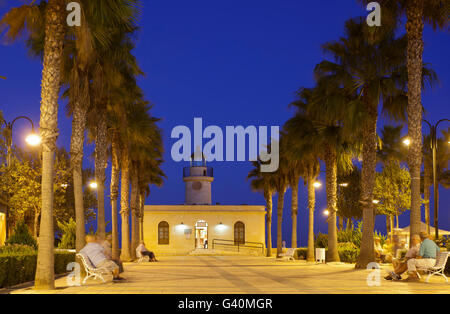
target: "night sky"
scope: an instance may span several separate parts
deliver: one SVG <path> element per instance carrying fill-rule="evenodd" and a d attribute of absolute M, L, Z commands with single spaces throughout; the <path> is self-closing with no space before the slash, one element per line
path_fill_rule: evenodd
<path fill-rule="evenodd" d="M 204 125 L 218 125 L 224 130 L 227 125 L 282 126 L 295 112 L 287 105 L 295 99 L 294 93 L 301 86 L 309 87 L 313 85 L 313 67 L 324 58 L 320 45 L 342 35 L 345 21 L 350 18 L 368 14 L 356 0 L 337 1 L 333 0 L 309 1 L 287 0 L 279 1 L 257 0 L 196 0 L 192 1 L 172 0 L 145 0 L 135 54 L 146 76 L 139 80 L 148 100 L 154 104 L 153 115 L 164 119 L 160 125 L 164 133 L 166 155 L 163 167 L 168 179 L 162 188 L 153 188 L 146 204 L 182 204 L 184 200 L 184 184 L 182 180 L 182 169 L 185 164 L 172 162 L 170 151 L 175 141 L 170 138 L 171 129 L 183 124 L 193 129 L 194 117 L 202 117 Z M 8 121 L 25 113 L 38 123 L 40 102 L 41 61 L 29 57 L 23 43 L 6 44 L 2 42 L 0 48 L 0 76 L 6 76 L 8 80 L 0 80 L 0 108 Z M 427 119 L 434 122 L 442 118 L 450 118 L 449 102 L 450 96 L 450 44 L 448 33 L 434 31 L 428 26 L 424 32 L 425 44 L 424 61 L 432 64 L 440 79 L 440 86 L 424 92 L 423 99 Z M 251 167 L 249 162 L 235 163 L 213 163 L 215 178 L 213 185 L 213 203 L 230 204 L 265 204 L 262 195 L 252 192 L 246 178 Z M 301 185 L 299 197 L 299 237 L 301 245 L 305 247 L 307 234 L 306 188 Z M 71 120 L 67 118 L 64 103 L 60 102 L 59 126 L 60 130 L 59 145 L 70 149 Z M 315 232 L 326 232 L 327 228 L 322 212 L 326 205 L 325 187 L 318 190 Z M 450 193 L 441 187 L 440 216 L 440 227 L 450 230 L 449 210 Z M 284 239 L 290 246 L 290 192 L 287 193 L 283 229 Z M 26 122 L 20 122 L 15 130 L 14 142 L 21 146 L 23 136 L 29 128 Z M 0 16 L 19 1 L 0 1 Z M 376 222 L 377 229 L 385 233 L 385 218 L 381 215 Z M 409 224 L 409 216 L 406 212 L 400 219 L 401 228 Z M 93 157 L 87 157 L 84 163 L 93 167 Z M 94 148 L 89 144 L 86 156 L 91 156 Z M 110 220 L 110 206 L 107 206 L 107 220 Z M 273 224 L 276 224 L 275 207 Z M 379 126 L 386 122 L 383 118 Z M 424 133 L 430 132 L 426 126 Z"/>

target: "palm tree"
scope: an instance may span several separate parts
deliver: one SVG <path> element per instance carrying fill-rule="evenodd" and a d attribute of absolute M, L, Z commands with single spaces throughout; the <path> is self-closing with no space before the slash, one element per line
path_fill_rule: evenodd
<path fill-rule="evenodd" d="M 314 222 L 315 200 L 315 184 L 320 171 L 319 157 L 321 152 L 319 147 L 314 140 L 314 136 L 317 134 L 313 124 L 308 116 L 299 112 L 294 117 L 287 121 L 284 127 L 285 131 L 288 135 L 288 138 L 292 139 L 287 153 L 290 158 L 301 158 L 301 162 L 299 166 L 303 178 L 308 190 L 308 209 L 309 213 L 308 234 L 307 261 L 311 262 L 315 260 L 314 249 Z M 305 101 L 309 101 L 311 99 L 305 99 Z"/>
<path fill-rule="evenodd" d="M 425 22 L 429 24 L 435 29 L 439 28 L 443 29 L 449 23 L 450 1 L 436 0 L 384 0 L 380 2 L 385 18 L 385 25 L 397 24 L 402 14 L 406 14 L 407 50 L 407 86 L 408 105 L 407 109 L 408 121 L 408 131 L 411 144 L 409 149 L 408 162 L 412 180 L 411 187 L 411 225 L 410 235 L 418 234 L 420 232 L 421 216 L 420 176 L 422 161 L 422 86 L 423 52 L 424 48 L 423 31 Z M 371 1 L 365 0 L 360 1 L 365 4 Z"/>
<path fill-rule="evenodd" d="M 375 181 L 375 171 L 377 160 L 377 132 L 378 110 L 382 98 L 384 113 L 395 119 L 403 119 L 406 105 L 406 96 L 404 91 L 406 82 L 405 68 L 406 60 L 405 52 L 406 44 L 406 38 L 402 37 L 397 40 L 393 29 L 389 31 L 385 30 L 376 36 L 369 36 L 369 28 L 362 19 L 353 19 L 346 22 L 345 36 L 338 41 L 331 42 L 324 45 L 324 50 L 333 56 L 335 62 L 323 61 L 316 68 L 316 74 L 321 77 L 327 77 L 327 80 L 335 80 L 350 91 L 358 95 L 354 102 L 359 104 L 358 109 L 362 110 L 360 124 L 362 140 L 362 187 L 363 221 L 363 235 L 361 245 L 361 251 L 356 268 L 365 268 L 367 264 L 374 260 L 374 250 L 373 231 L 374 227 L 373 192 Z M 431 80 L 436 76 L 432 70 L 427 70 L 422 73 L 429 75 Z"/>
<path fill-rule="evenodd" d="M 292 150 L 296 142 L 297 138 L 289 133 L 287 132 L 283 132 L 284 140 L 282 142 L 285 147 L 280 150 L 284 152 L 286 159 L 285 157 L 286 167 L 286 176 L 287 182 L 292 191 L 291 208 L 292 227 L 291 236 L 291 248 L 298 248 L 297 233 L 298 201 L 298 193 L 300 178 L 304 172 L 302 160 L 303 156 L 293 153 Z"/>
<path fill-rule="evenodd" d="M 272 173 L 265 172 L 261 172 L 261 166 L 262 160 L 257 160 L 259 161 L 252 162 L 254 168 L 250 171 L 247 177 L 247 181 L 251 179 L 251 187 L 253 191 L 262 192 L 266 203 L 267 212 L 266 217 L 266 230 L 267 234 L 266 253 L 266 257 L 271 257 L 272 253 L 272 220 L 273 200 L 273 196 L 275 192 L 275 188 L 273 178 L 274 177 Z"/>

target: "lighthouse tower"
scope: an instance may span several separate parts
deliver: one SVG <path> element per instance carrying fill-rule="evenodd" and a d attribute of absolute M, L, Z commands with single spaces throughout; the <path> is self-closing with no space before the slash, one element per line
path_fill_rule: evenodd
<path fill-rule="evenodd" d="M 190 166 L 183 169 L 183 180 L 185 183 L 185 205 L 212 205 L 211 192 L 211 184 L 214 180 L 213 173 L 213 168 L 207 167 L 205 158 L 203 154 L 197 152 L 191 157 Z"/>

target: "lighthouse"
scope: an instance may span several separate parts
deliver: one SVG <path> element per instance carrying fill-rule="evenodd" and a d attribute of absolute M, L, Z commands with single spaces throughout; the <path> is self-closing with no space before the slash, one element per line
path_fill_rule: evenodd
<path fill-rule="evenodd" d="M 185 205 L 212 205 L 211 190 L 211 184 L 214 180 L 213 172 L 213 168 L 206 165 L 206 161 L 205 156 L 201 153 L 195 152 L 191 158 L 190 166 L 183 169 L 183 180 L 185 183 Z"/>

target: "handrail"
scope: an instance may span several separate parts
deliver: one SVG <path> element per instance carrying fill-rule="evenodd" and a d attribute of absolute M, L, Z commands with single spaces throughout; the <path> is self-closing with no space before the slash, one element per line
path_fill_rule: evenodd
<path fill-rule="evenodd" d="M 254 248 L 261 249 L 263 255 L 265 249 L 264 244 L 259 242 L 249 242 L 245 241 L 244 243 L 235 242 L 234 240 L 218 239 L 213 239 L 212 247 L 213 251 L 216 244 L 217 245 L 230 246 L 237 247 L 238 252 L 240 252 L 240 248 Z M 224 243 L 216 243 L 217 241 L 226 242 L 232 242 L 232 244 Z M 246 245 L 248 244 L 255 244 L 253 245 Z"/>

